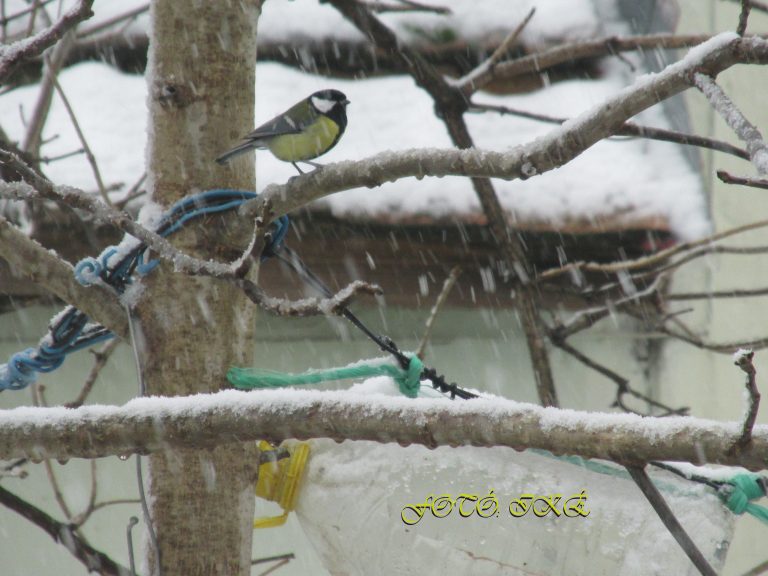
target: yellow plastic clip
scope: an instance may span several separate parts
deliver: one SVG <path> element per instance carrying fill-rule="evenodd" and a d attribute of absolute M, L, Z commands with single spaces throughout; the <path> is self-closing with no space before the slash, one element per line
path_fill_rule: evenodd
<path fill-rule="evenodd" d="M 291 443 L 282 448 L 287 451 L 289 456 L 263 462 L 259 467 L 259 476 L 256 488 L 256 495 L 266 500 L 276 502 L 284 511 L 283 515 L 272 517 L 261 517 L 254 520 L 254 528 L 263 528 L 279 526 L 285 523 L 290 512 L 294 510 L 298 497 L 304 470 L 309 457 L 310 450 L 308 443 Z M 280 449 L 265 441 L 261 441 L 259 447 L 262 453 L 273 452 L 277 456 Z"/>

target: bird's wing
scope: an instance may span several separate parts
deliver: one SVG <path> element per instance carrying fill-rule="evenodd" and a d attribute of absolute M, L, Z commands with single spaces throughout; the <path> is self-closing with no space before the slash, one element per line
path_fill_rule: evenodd
<path fill-rule="evenodd" d="M 296 134 L 302 132 L 318 115 L 306 101 L 303 101 L 298 103 L 285 112 L 279 115 L 258 127 L 252 132 L 245 136 L 245 140 L 258 140 L 288 134 Z"/>

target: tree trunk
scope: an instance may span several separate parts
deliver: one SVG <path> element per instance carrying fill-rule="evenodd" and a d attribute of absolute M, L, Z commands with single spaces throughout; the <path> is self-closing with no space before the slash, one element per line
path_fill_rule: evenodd
<path fill-rule="evenodd" d="M 239 160 L 233 168 L 219 168 L 213 159 L 253 126 L 256 45 L 256 27 L 261 6 L 258 0 L 244 0 L 232 4 L 191 0 L 154 0 L 151 7 L 152 26 L 147 81 L 149 86 L 148 185 L 154 201 L 166 207 L 183 196 L 214 188 L 255 189 L 253 159 Z M 249 575 L 257 456 L 255 445 L 234 444 L 207 451 L 171 450 L 150 457 L 149 472 L 150 515 L 156 532 L 162 576 Z M 148 285 L 138 312 L 137 333 L 143 377 L 149 395 L 184 395 L 218 390 L 226 385 L 225 373 L 232 364 L 248 364 L 251 357 L 254 309 L 235 288 L 213 279 L 175 274 L 167 264 L 143 280 Z M 216 240 L 224 225 L 233 225 L 233 216 L 207 219 L 173 236 L 173 242 L 188 253 L 205 258 L 231 259 L 233 253 Z M 157 574 L 155 549 L 147 543 L 147 572 Z"/>

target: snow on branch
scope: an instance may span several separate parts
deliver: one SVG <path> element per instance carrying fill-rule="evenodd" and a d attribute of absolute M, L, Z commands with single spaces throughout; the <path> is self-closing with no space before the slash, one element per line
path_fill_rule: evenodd
<path fill-rule="evenodd" d="M 693 75 L 695 85 L 704 95 L 714 109 L 718 112 L 728 125 L 746 145 L 751 161 L 761 175 L 768 175 L 768 145 L 760 132 L 742 113 L 725 93 L 710 76 L 698 72 Z"/>
<path fill-rule="evenodd" d="M 70 187 L 57 187 L 35 172 L 16 155 L 0 149 L 0 160 L 14 167 L 28 182 L 0 182 L 0 197 L 31 200 L 45 198 L 76 208 L 85 210 L 104 223 L 110 224 L 142 241 L 162 258 L 172 263 L 175 271 L 192 275 L 204 275 L 235 283 L 256 304 L 268 312 L 279 315 L 300 316 L 337 314 L 359 294 L 379 295 L 382 291 L 380 287 L 360 281 L 353 282 L 332 297 L 324 299 L 312 298 L 294 301 L 270 297 L 254 283 L 243 276 L 247 271 L 247 258 L 265 230 L 261 225 L 269 208 L 269 203 L 262 204 L 262 214 L 256 218 L 256 229 L 250 244 L 241 258 L 229 264 L 192 257 L 173 246 L 167 239 L 137 223 L 125 213 L 80 190 Z M 0 254 L 20 271 L 45 286 L 66 301 L 80 308 L 95 320 L 114 330 L 119 335 L 124 337 L 128 334 L 125 314 L 113 295 L 100 286 L 98 293 L 93 292 L 93 287 L 83 287 L 75 282 L 71 266 L 29 239 L 0 216 Z"/>
<path fill-rule="evenodd" d="M 642 76 L 633 84 L 610 98 L 531 143 L 503 152 L 476 149 L 411 149 L 395 152 L 385 152 L 364 159 L 327 164 L 321 169 L 291 179 L 284 184 L 267 185 L 261 196 L 241 207 L 241 214 L 249 216 L 257 214 L 261 205 L 268 200 L 277 217 L 319 198 L 338 192 L 360 187 L 372 188 L 407 177 L 439 177 L 450 175 L 499 178 L 507 180 L 528 178 L 564 165 L 601 140 L 617 133 L 624 123 L 638 113 L 690 87 L 694 73 L 699 72 L 714 75 L 738 63 L 768 64 L 768 40 L 756 37 L 739 38 L 735 33 L 723 33 L 694 48 L 681 60 L 668 66 L 659 73 Z"/>
<path fill-rule="evenodd" d="M 730 449 L 739 437 L 741 425 L 686 417 L 652 418 L 626 414 L 591 413 L 540 407 L 495 397 L 452 402 L 444 399 L 413 399 L 339 391 L 274 390 L 251 392 L 230 391 L 174 398 L 152 397 L 135 399 L 122 406 L 88 406 L 75 409 L 23 407 L 0 412 L 0 459 L 27 458 L 90 458 L 186 448 L 203 449 L 234 442 L 324 437 L 339 440 L 366 440 L 406 445 L 414 443 L 429 446 L 505 446 L 517 449 L 538 448 L 558 453 L 613 460 L 629 465 L 640 465 L 653 459 L 743 466 L 755 470 L 768 469 L 768 425 L 754 426 L 751 443 L 737 454 Z"/>
<path fill-rule="evenodd" d="M 54 44 L 69 30 L 93 15 L 91 8 L 94 0 L 80 0 L 77 4 L 64 14 L 56 23 L 32 36 L 6 46 L 0 46 L 0 82 L 1 84 L 20 62 L 26 59 L 38 56 L 46 49 Z"/>
<path fill-rule="evenodd" d="M 89 317 L 97 320 L 119 336 L 124 337 L 128 336 L 128 326 L 125 313 L 114 294 L 106 287 L 97 285 L 89 287 L 82 286 L 75 280 L 73 268 L 69 263 L 31 239 L 7 220 L 0 216 L 0 257 L 7 261 L 11 269 L 42 286 L 66 302 L 75 304 Z M 23 185 L 23 183 L 14 183 L 9 185 Z"/>

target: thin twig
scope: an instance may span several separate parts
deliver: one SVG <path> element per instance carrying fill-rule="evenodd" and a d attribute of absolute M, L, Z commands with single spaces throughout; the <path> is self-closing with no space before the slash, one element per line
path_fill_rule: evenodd
<path fill-rule="evenodd" d="M 643 493 L 661 520 L 686 554 L 703 576 L 717 576 L 717 574 L 679 522 L 671 509 L 645 471 L 643 467 L 633 466 L 625 466 L 632 478 Z"/>
<path fill-rule="evenodd" d="M 432 331 L 433 325 L 439 311 L 443 305 L 461 273 L 461 266 L 454 266 L 447 277 L 431 311 L 429 316 L 426 321 L 424 332 L 415 353 L 421 360 L 424 360 L 424 353 Z"/>
<path fill-rule="evenodd" d="M 133 200 L 146 194 L 146 190 L 139 190 L 145 181 L 148 173 L 145 170 L 128 191 L 123 199 L 113 205 L 119 210 L 123 210 L 127 204 Z"/>
<path fill-rule="evenodd" d="M 749 153 L 743 149 L 721 140 L 664 129 L 644 126 L 630 122 L 626 122 L 614 132 L 616 136 L 634 136 L 647 139 L 670 142 L 709 149 L 729 154 L 746 160 L 750 159 Z M 486 112 L 495 112 L 503 115 L 507 114 L 553 124 L 562 124 L 570 119 L 529 112 L 513 108 L 507 106 L 472 103 L 469 111 Z"/>
<path fill-rule="evenodd" d="M 86 566 L 89 572 L 95 571 L 105 576 L 124 576 L 128 573 L 128 569 L 118 564 L 104 553 L 94 548 L 68 525 L 54 519 L 45 512 L 6 490 L 0 484 L 0 503 L 22 516 L 49 534 L 55 542 L 60 543 L 77 559 Z"/>
<path fill-rule="evenodd" d="M 255 565 L 263 563 L 273 562 L 282 560 L 286 559 L 290 560 L 295 559 L 295 553 L 287 553 L 285 554 L 272 556 L 254 559 L 251 560 L 251 565 Z"/>
<path fill-rule="evenodd" d="M 749 349 L 740 349 L 734 355 L 734 362 L 746 375 L 745 384 L 748 396 L 747 410 L 745 414 L 741 435 L 734 446 L 734 450 L 739 452 L 749 445 L 752 440 L 752 432 L 758 413 L 761 396 L 756 383 L 756 370 L 753 363 L 754 352 Z"/>
<path fill-rule="evenodd" d="M 660 409 L 665 412 L 659 416 L 680 415 L 687 415 L 689 411 L 688 407 L 673 408 L 655 400 L 650 397 L 635 390 L 630 386 L 630 381 L 612 370 L 590 358 L 564 340 L 552 340 L 554 346 L 559 348 L 589 368 L 601 374 L 612 381 L 617 385 L 615 405 L 621 408 L 625 411 L 637 414 L 640 413 L 627 407 L 623 401 L 623 396 L 628 394 L 644 402 L 653 407 Z M 645 416 L 651 414 L 641 414 Z"/>
<path fill-rule="evenodd" d="M 657 332 L 677 339 L 700 349 L 707 350 L 721 354 L 732 354 L 733 350 L 741 348 L 749 348 L 755 350 L 762 349 L 768 347 L 768 337 L 753 339 L 749 340 L 717 343 L 706 341 L 699 337 L 694 336 L 689 332 L 681 333 L 662 324 L 653 327 Z M 628 311 L 629 314 L 642 321 L 647 321 L 647 319 Z"/>
<path fill-rule="evenodd" d="M 373 1 L 366 1 L 365 4 L 372 12 L 381 13 L 393 12 L 397 13 L 406 12 L 426 12 L 441 15 L 449 15 L 453 12 L 446 7 L 428 5 L 408 0 L 399 0 L 401 4 L 391 4 L 377 0 Z"/>
<path fill-rule="evenodd" d="M 712 77 L 695 71 L 693 75 L 693 83 L 704 95 L 713 107 L 721 116 L 738 137 L 745 143 L 751 161 L 757 169 L 759 174 L 768 175 L 768 145 L 757 127 L 751 124 L 719 86 Z"/>
<path fill-rule="evenodd" d="M 741 9 L 738 21 L 736 32 L 740 37 L 745 35 L 748 23 L 748 20 L 751 8 L 751 0 L 741 0 Z"/>
<path fill-rule="evenodd" d="M 485 61 L 481 62 L 478 66 L 456 82 L 455 83 L 462 91 L 469 95 L 476 91 L 474 80 L 484 75 L 492 75 L 494 68 L 499 62 L 508 52 L 513 43 L 514 43 L 531 20 L 535 13 L 535 7 L 533 7 L 513 31 L 511 31 L 503 41 Z"/>
<path fill-rule="evenodd" d="M 77 30 L 77 36 L 78 40 L 83 39 L 108 29 L 117 24 L 125 22 L 129 22 L 135 19 L 142 14 L 149 11 L 149 3 L 137 7 L 100 22 L 92 26 L 87 27 Z"/>
<path fill-rule="evenodd" d="M 91 477 L 91 484 L 89 494 L 89 500 L 84 510 L 78 515 L 71 519 L 73 526 L 79 528 L 87 521 L 95 510 L 98 487 L 97 476 L 97 459 L 92 459 L 90 469 Z"/>
<path fill-rule="evenodd" d="M 6 46 L 0 47 L 0 84 L 4 84 L 7 76 L 11 74 L 18 64 L 24 60 L 38 56 L 47 48 L 54 45 L 65 33 L 93 15 L 91 8 L 94 0 L 81 0 L 58 20 L 54 25 L 42 30 L 33 36 Z"/>
<path fill-rule="evenodd" d="M 562 44 L 546 50 L 526 55 L 516 59 L 501 63 L 487 74 L 476 78 L 474 82 L 475 89 L 478 90 L 494 79 L 509 80 L 525 74 L 541 74 L 556 66 L 575 61 L 606 56 L 615 56 L 623 52 L 642 50 L 677 49 L 696 46 L 712 38 L 711 34 L 685 35 L 663 33 L 621 37 L 607 37 Z"/>
<path fill-rule="evenodd" d="M 43 58 L 43 77 L 40 83 L 38 94 L 33 111 L 27 125 L 26 133 L 21 146 L 23 150 L 35 156 L 40 156 L 40 149 L 43 143 L 42 134 L 49 115 L 54 87 L 54 81 L 65 60 L 73 47 L 75 42 L 74 31 L 69 31 L 53 48 L 50 54 Z"/>
<path fill-rule="evenodd" d="M 279 561 L 273 566 L 262 572 L 260 572 L 258 576 L 267 576 L 290 562 L 290 558 L 286 557 Z"/>
<path fill-rule="evenodd" d="M 707 300 L 721 298 L 738 298 L 755 297 L 768 295 L 768 288 L 763 288 L 759 289 L 738 289 L 702 292 L 677 293 L 664 295 L 664 299 L 669 301 L 682 300 L 698 300 L 705 299 Z"/>
<path fill-rule="evenodd" d="M 741 576 L 759 576 L 768 573 L 768 560 L 767 560 L 755 566 L 743 574 Z M 768 6 L 766 6 L 766 11 L 768 11 Z"/>
<path fill-rule="evenodd" d="M 83 148 L 95 178 L 99 192 L 104 202 L 108 205 L 113 205 L 108 195 L 95 157 L 87 141 L 69 101 L 56 77 L 54 75 L 53 80 L 54 87 L 62 101 Z"/>
<path fill-rule="evenodd" d="M 723 182 L 727 184 L 734 184 L 741 185 L 763 189 L 768 189 L 768 179 L 762 179 L 743 177 L 734 176 L 723 170 L 718 170 L 716 173 L 717 177 Z"/>
<path fill-rule="evenodd" d="M 77 397 L 70 402 L 63 404 L 68 408 L 76 408 L 83 405 L 91 391 L 98 377 L 114 351 L 120 343 L 119 339 L 115 338 L 104 344 L 100 350 L 96 351 L 91 351 L 94 356 L 94 363 Z"/>
<path fill-rule="evenodd" d="M 583 261 L 573 262 L 541 272 L 537 277 L 538 281 L 549 280 L 574 271 L 608 273 L 616 273 L 622 270 L 628 271 L 646 269 L 665 262 L 674 256 L 703 246 L 706 253 L 715 249 L 709 245 L 726 238 L 768 226 L 768 219 L 758 221 L 728 229 L 695 241 L 684 242 L 663 250 L 632 260 L 625 260 L 604 264 Z"/>
<path fill-rule="evenodd" d="M 48 164 L 60 160 L 75 156 L 83 153 L 86 151 L 81 148 L 71 152 L 65 153 L 55 156 L 42 156 L 34 159 L 38 162 Z"/>
<path fill-rule="evenodd" d="M 750 3 L 752 9 L 763 12 L 768 13 L 768 3 L 757 0 L 751 0 Z M 731 0 L 734 2 L 740 3 L 744 0 Z"/>
<path fill-rule="evenodd" d="M 45 459 L 43 462 L 47 478 L 52 490 L 55 499 L 61 511 L 67 520 L 71 523 L 73 514 L 64 496 L 52 465 L 50 459 Z M 48 405 L 44 394 L 45 386 L 38 382 L 32 389 L 32 397 L 33 405 L 47 407 Z"/>
<path fill-rule="evenodd" d="M 378 286 L 358 280 L 351 283 L 330 298 L 307 298 L 295 301 L 279 298 L 270 297 L 258 286 L 250 280 L 243 278 L 235 278 L 234 283 L 240 288 L 250 300 L 266 311 L 278 316 L 287 316 L 298 317 L 322 315 L 337 315 L 342 314 L 344 310 L 358 294 L 381 295 L 383 290 Z"/>
<path fill-rule="evenodd" d="M 100 502 L 95 503 L 93 507 L 93 513 L 103 508 L 118 505 L 131 505 L 140 504 L 140 499 L 136 498 L 131 499 L 127 498 L 128 499 L 118 499 L 108 500 Z"/>

